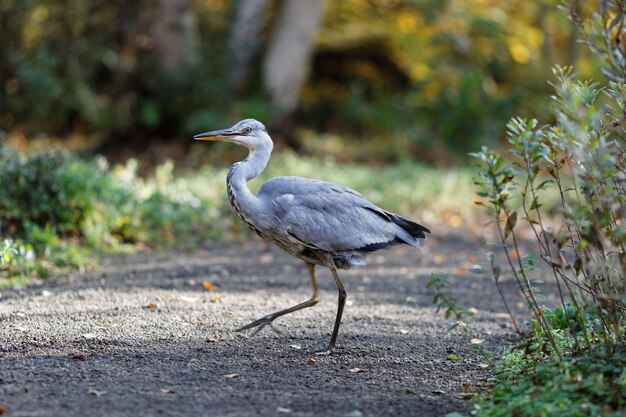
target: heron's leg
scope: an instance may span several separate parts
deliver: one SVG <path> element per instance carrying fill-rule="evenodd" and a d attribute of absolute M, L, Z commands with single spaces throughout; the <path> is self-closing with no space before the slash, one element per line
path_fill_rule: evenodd
<path fill-rule="evenodd" d="M 345 304 L 347 296 L 347 293 L 343 284 L 338 275 L 337 270 L 334 264 L 329 266 L 338 289 L 338 305 L 335 323 L 331 339 L 327 348 L 315 351 L 313 352 L 319 355 L 327 355 L 331 353 L 335 345 L 340 325 Z"/>
<path fill-rule="evenodd" d="M 312 297 L 306 301 L 286 309 L 269 314 L 242 327 L 236 330 L 237 332 L 253 328 L 259 326 L 252 335 L 254 335 L 264 328 L 267 325 L 277 318 L 295 311 L 314 306 L 318 303 L 320 298 L 318 284 L 315 275 L 315 265 L 307 262 L 306 265 L 308 270 L 309 270 L 313 293 Z"/>

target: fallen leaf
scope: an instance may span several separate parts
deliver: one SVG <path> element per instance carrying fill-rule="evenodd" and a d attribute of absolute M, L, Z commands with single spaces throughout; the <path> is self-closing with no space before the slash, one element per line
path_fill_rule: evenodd
<path fill-rule="evenodd" d="M 1 406 L 0 407 L 0 415 L 4 414 L 8 411 L 7 410 L 5 407 Z"/>
<path fill-rule="evenodd" d="M 92 333 L 86 333 L 88 334 L 83 334 L 82 337 L 88 340 L 94 339 L 98 336 Z"/>
<path fill-rule="evenodd" d="M 459 393 L 455 393 L 454 396 L 460 399 L 469 399 L 475 396 L 475 394 L 474 393 L 466 392 L 461 392 Z"/>
<path fill-rule="evenodd" d="M 481 369 L 485 369 L 489 368 L 489 365 L 485 363 L 481 363 L 476 366 Z"/>
<path fill-rule="evenodd" d="M 173 394 L 176 392 L 173 389 L 169 388 L 161 388 L 160 391 L 164 394 Z"/>
<path fill-rule="evenodd" d="M 485 339 L 474 338 L 470 340 L 470 344 L 476 345 L 480 345 L 483 344 L 484 340 Z"/>
<path fill-rule="evenodd" d="M 94 388 L 89 388 L 88 390 L 88 394 L 91 395 L 93 395 L 99 397 L 103 396 L 107 394 L 107 391 L 104 391 L 98 390 Z"/>
<path fill-rule="evenodd" d="M 450 217 L 448 221 L 449 225 L 453 227 L 453 228 L 457 228 L 461 226 L 464 223 L 462 218 L 458 215 L 455 214 L 451 216 Z"/>
<path fill-rule="evenodd" d="M 211 295 L 210 298 L 210 302 L 216 303 L 214 302 L 220 302 L 221 300 L 219 296 L 215 295 Z"/>
<path fill-rule="evenodd" d="M 436 264 L 440 264 L 446 261 L 447 259 L 447 257 L 443 255 L 435 255 L 433 259 L 435 263 Z"/>
<path fill-rule="evenodd" d="M 289 408 L 279 407 L 277 407 L 277 412 L 282 413 L 291 413 L 293 410 Z"/>
<path fill-rule="evenodd" d="M 465 268 L 461 267 L 457 267 L 455 271 L 456 274 L 459 275 L 465 275 L 467 271 Z"/>
<path fill-rule="evenodd" d="M 220 342 L 227 341 L 228 339 L 228 338 L 224 336 L 222 336 L 215 338 L 210 338 L 206 340 L 209 342 Z"/>
<path fill-rule="evenodd" d="M 401 334 L 407 334 L 410 332 L 406 329 L 400 329 L 399 332 Z"/>
<path fill-rule="evenodd" d="M 455 354 L 449 354 L 447 357 L 448 360 L 452 360 L 454 361 L 459 360 L 459 357 Z"/>
<path fill-rule="evenodd" d="M 215 291 L 216 289 L 216 287 L 214 285 L 207 281 L 203 281 L 202 286 L 208 291 Z"/>
<path fill-rule="evenodd" d="M 471 387 L 471 385 L 467 383 L 463 383 L 462 386 L 465 391 L 468 391 Z"/>
<path fill-rule="evenodd" d="M 354 373 L 358 373 L 365 372 L 368 370 L 360 368 L 356 367 L 358 368 L 355 368 L 349 369 L 349 372 Z"/>
<path fill-rule="evenodd" d="M 316 360 L 312 358 L 309 358 L 307 361 L 307 365 L 314 365 L 316 362 Z"/>
<path fill-rule="evenodd" d="M 230 379 L 239 378 L 240 376 L 240 374 L 238 373 L 231 373 L 233 374 L 229 374 L 223 375 L 224 377 Z"/>
<path fill-rule="evenodd" d="M 301 345 L 293 344 L 294 345 L 290 345 L 290 347 L 297 350 L 301 350 L 302 348 L 302 346 Z"/>
<path fill-rule="evenodd" d="M 179 299 L 182 301 L 190 303 L 193 303 L 199 300 L 198 299 L 197 297 L 182 296 L 179 296 Z"/>
<path fill-rule="evenodd" d="M 71 359 L 83 361 L 85 360 L 85 356 L 86 355 L 78 353 L 80 354 L 74 354 Z"/>
<path fill-rule="evenodd" d="M 153 309 L 157 308 L 157 304 L 152 302 L 149 303 L 143 306 L 143 308 L 148 309 Z"/>
<path fill-rule="evenodd" d="M 478 314 L 479 310 L 473 307 L 471 307 L 467 309 L 467 312 L 473 315 L 474 315 Z"/>
<path fill-rule="evenodd" d="M 264 254 L 260 256 L 259 261 L 262 264 L 269 264 L 273 262 L 273 258 L 274 259 L 272 254 Z"/>

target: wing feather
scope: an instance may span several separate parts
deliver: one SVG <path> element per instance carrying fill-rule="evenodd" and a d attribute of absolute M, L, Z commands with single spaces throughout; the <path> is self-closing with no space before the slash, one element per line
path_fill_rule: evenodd
<path fill-rule="evenodd" d="M 259 197 L 271 201 L 274 219 L 278 222 L 283 235 L 290 235 L 308 246 L 314 247 L 330 252 L 352 251 L 356 250 L 367 251 L 375 250 L 402 242 L 419 247 L 419 240 L 426 236 L 413 236 L 394 220 L 399 219 L 415 224 L 394 214 L 387 212 L 368 201 L 359 193 L 349 188 L 337 184 L 297 177 L 278 177 L 264 184 L 259 193 Z"/>

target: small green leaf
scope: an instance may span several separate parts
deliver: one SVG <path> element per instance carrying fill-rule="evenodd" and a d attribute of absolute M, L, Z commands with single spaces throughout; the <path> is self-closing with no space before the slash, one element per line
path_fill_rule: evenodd
<path fill-rule="evenodd" d="M 535 197 L 532 202 L 531 207 L 530 205 L 530 210 L 534 210 L 539 208 L 543 205 L 539 203 L 538 204 L 538 199 Z"/>
<path fill-rule="evenodd" d="M 493 274 L 494 278 L 494 279 L 498 280 L 501 274 L 501 267 L 497 265 L 494 265 L 492 269 Z"/>
<path fill-rule="evenodd" d="M 449 354 L 447 357 L 448 360 L 456 361 L 460 359 L 459 358 L 456 354 Z"/>

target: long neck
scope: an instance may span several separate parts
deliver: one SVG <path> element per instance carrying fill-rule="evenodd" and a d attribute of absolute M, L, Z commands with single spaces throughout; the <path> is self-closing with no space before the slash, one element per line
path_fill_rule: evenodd
<path fill-rule="evenodd" d="M 248 181 L 258 176 L 265 168 L 270 158 L 272 147 L 271 142 L 266 146 L 260 146 L 250 149 L 248 157 L 244 160 L 232 166 L 227 176 L 227 189 L 230 202 L 233 207 L 245 220 L 254 211 L 258 209 L 260 203 L 257 198 L 249 189 L 247 185 Z"/>

